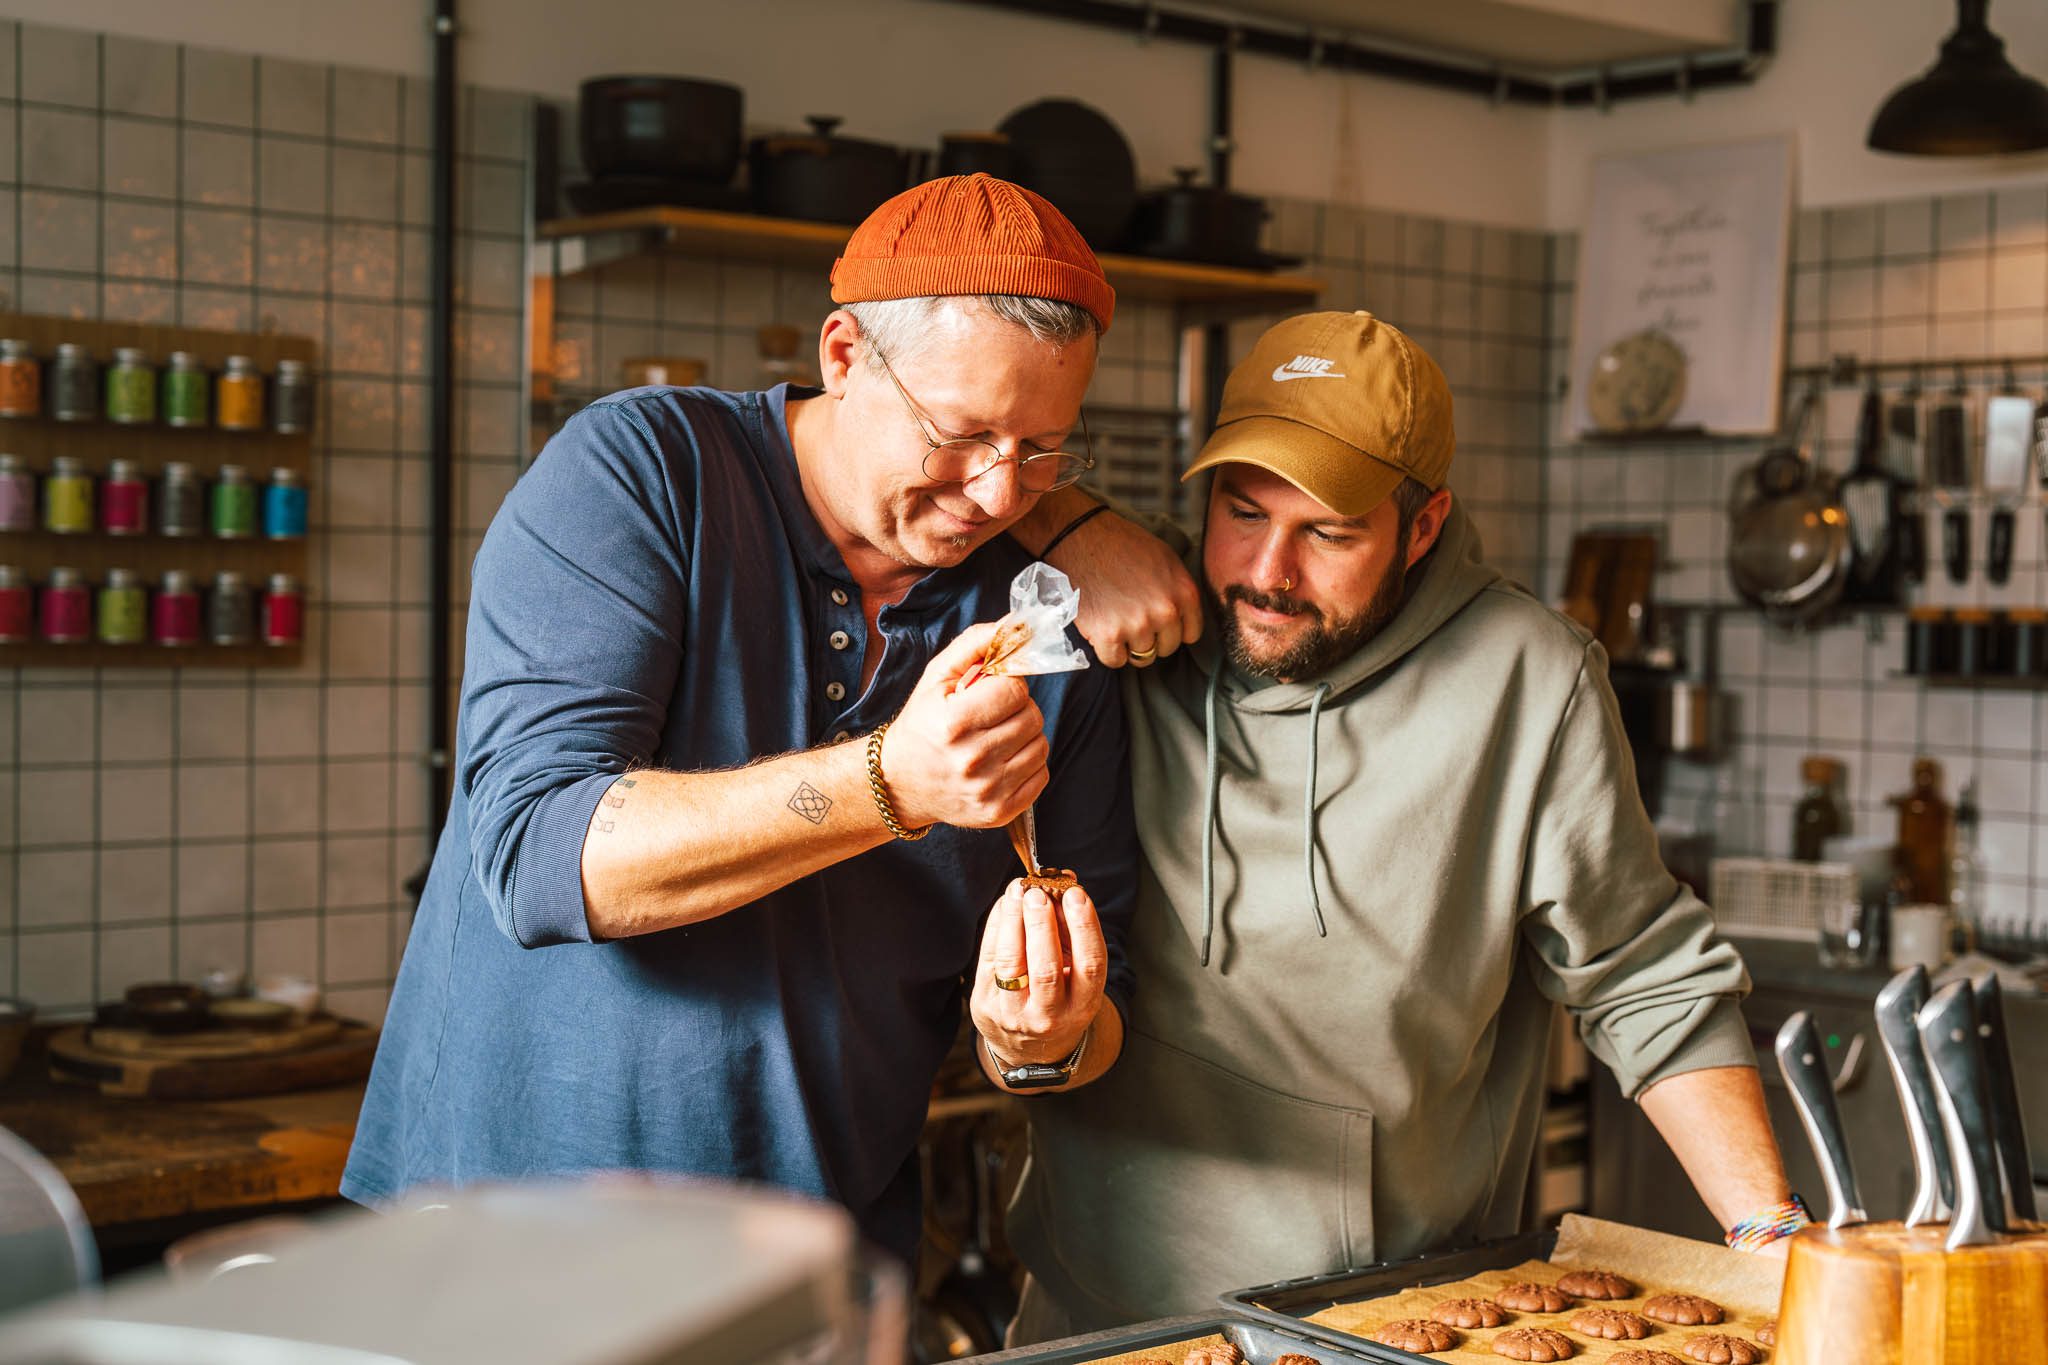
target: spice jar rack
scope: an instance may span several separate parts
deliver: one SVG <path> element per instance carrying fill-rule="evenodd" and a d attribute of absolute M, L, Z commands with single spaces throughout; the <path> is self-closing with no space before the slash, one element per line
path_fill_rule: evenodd
<path fill-rule="evenodd" d="M 302 662 L 303 643 L 264 644 L 264 588 L 278 574 L 303 584 L 308 560 L 308 538 L 269 539 L 259 522 L 253 535 L 222 539 L 203 526 L 198 535 L 170 536 L 161 532 L 159 499 L 166 465 L 190 466 L 210 490 L 224 466 L 241 466 L 260 490 L 277 470 L 289 471 L 299 489 L 311 482 L 312 423 L 281 433 L 267 420 L 257 429 L 224 429 L 209 410 L 206 425 L 172 425 L 161 405 L 146 421 L 109 421 L 106 400 L 132 417 L 136 394 L 110 390 L 107 377 L 117 350 L 141 350 L 160 385 L 173 353 L 195 356 L 212 399 L 230 357 L 246 357 L 255 373 L 268 379 L 288 360 L 310 375 L 317 369 L 314 342 L 307 338 L 0 313 L 0 338 L 20 339 L 43 367 L 43 402 L 34 416 L 0 417 L 0 452 L 16 456 L 41 491 L 60 456 L 77 460 L 98 484 L 117 460 L 127 462 L 149 487 L 149 521 L 143 534 L 114 534 L 100 527 L 68 534 L 45 530 L 40 506 L 34 529 L 0 533 L 0 565 L 14 566 L 38 590 L 58 568 L 74 570 L 97 597 L 112 570 L 128 570 L 153 595 L 169 571 L 179 571 L 204 588 L 223 573 L 237 574 L 253 590 L 254 636 L 249 644 L 215 645 L 205 637 L 192 646 L 32 640 L 0 644 L 0 667 L 290 667 Z M 83 346 L 97 363 L 101 407 L 94 421 L 57 420 L 50 405 L 53 362 L 64 345 Z"/>

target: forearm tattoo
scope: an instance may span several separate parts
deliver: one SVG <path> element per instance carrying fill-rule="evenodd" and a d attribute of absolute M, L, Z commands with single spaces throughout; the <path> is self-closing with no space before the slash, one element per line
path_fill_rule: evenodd
<path fill-rule="evenodd" d="M 787 803 L 789 808 L 813 825 L 821 825 L 833 804 L 833 800 L 807 782 L 801 782 Z"/>

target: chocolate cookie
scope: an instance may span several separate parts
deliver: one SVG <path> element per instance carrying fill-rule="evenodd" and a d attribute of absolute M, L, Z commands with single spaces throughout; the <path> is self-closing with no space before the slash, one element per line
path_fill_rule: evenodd
<path fill-rule="evenodd" d="M 1272 1365 L 1320 1365 L 1320 1363 L 1312 1357 L 1296 1353 L 1287 1353 L 1275 1358 Z"/>
<path fill-rule="evenodd" d="M 1507 1314 L 1493 1302 L 1483 1299 L 1463 1298 L 1441 1302 L 1432 1309 L 1431 1316 L 1436 1322 L 1463 1329 L 1498 1327 L 1507 1320 Z"/>
<path fill-rule="evenodd" d="M 1645 1301 L 1641 1311 L 1644 1316 L 1675 1325 L 1688 1326 L 1720 1324 L 1725 1318 L 1720 1305 L 1702 1297 L 1686 1294 L 1664 1294 L 1654 1296 Z"/>
<path fill-rule="evenodd" d="M 1631 1348 L 1619 1351 L 1609 1357 L 1606 1365 L 1688 1365 L 1685 1361 L 1666 1352 L 1643 1348 Z"/>
<path fill-rule="evenodd" d="M 1559 1291 L 1581 1299 L 1596 1300 L 1613 1300 L 1633 1297 L 1636 1287 L 1628 1280 L 1610 1271 L 1594 1269 L 1590 1270 L 1573 1270 L 1561 1276 L 1555 1285 Z"/>
<path fill-rule="evenodd" d="M 1718 1333 L 1695 1336 L 1686 1341 L 1683 1348 L 1688 1356 L 1707 1365 L 1755 1365 L 1764 1359 L 1764 1350 L 1741 1337 Z"/>
<path fill-rule="evenodd" d="M 1225 1341 L 1194 1347 L 1183 1357 L 1183 1365 L 1241 1365 L 1243 1358 L 1242 1352 L 1232 1343 Z"/>
<path fill-rule="evenodd" d="M 1495 1302 L 1502 1307 L 1516 1311 L 1554 1313 L 1572 1306 L 1573 1300 L 1553 1286 L 1529 1282 L 1516 1282 L 1504 1286 L 1495 1296 Z"/>
<path fill-rule="evenodd" d="M 1446 1325 L 1426 1319 L 1408 1319 L 1387 1323 L 1375 1331 L 1369 1339 L 1398 1349 L 1421 1354 L 1428 1354 L 1447 1350 L 1457 1344 L 1459 1336 Z"/>
<path fill-rule="evenodd" d="M 1580 1311 L 1570 1321 L 1571 1329 L 1584 1335 L 1611 1340 L 1640 1340 L 1649 1334 L 1650 1326 L 1645 1320 L 1632 1312 L 1603 1308 L 1593 1308 Z"/>
<path fill-rule="evenodd" d="M 1561 1333 L 1547 1328 L 1530 1327 L 1509 1329 L 1496 1336 L 1490 1346 L 1494 1353 L 1513 1359 L 1531 1362 L 1551 1362 L 1565 1360 L 1576 1354 L 1576 1345 Z"/>
<path fill-rule="evenodd" d="M 1769 1346 L 1775 1345 L 1776 1330 L 1778 1323 L 1776 1319 L 1771 1319 L 1762 1324 L 1757 1330 L 1756 1335 L 1758 1341 L 1764 1345 Z"/>

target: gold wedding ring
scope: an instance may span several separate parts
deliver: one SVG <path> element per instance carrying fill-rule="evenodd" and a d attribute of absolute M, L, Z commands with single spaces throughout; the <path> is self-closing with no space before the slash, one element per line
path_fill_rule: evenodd
<path fill-rule="evenodd" d="M 1156 648 L 1147 648 L 1143 649 L 1133 649 L 1127 650 L 1131 659 L 1149 661 L 1156 657 Z"/>
<path fill-rule="evenodd" d="M 1004 977 L 998 972 L 992 971 L 992 977 L 994 984 L 997 988 L 1005 991 L 1016 992 L 1026 989 L 1029 982 L 1029 972 L 1013 977 Z"/>

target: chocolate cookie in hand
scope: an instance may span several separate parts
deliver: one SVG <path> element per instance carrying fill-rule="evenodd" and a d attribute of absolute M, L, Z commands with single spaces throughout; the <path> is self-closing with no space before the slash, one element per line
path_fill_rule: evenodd
<path fill-rule="evenodd" d="M 1560 1291 L 1580 1299 L 1595 1300 L 1614 1300 L 1632 1297 L 1636 1287 L 1625 1278 L 1606 1270 L 1572 1270 L 1559 1278 L 1555 1287 Z"/>
<path fill-rule="evenodd" d="M 1430 1311 L 1433 1321 L 1453 1327 L 1467 1329 L 1496 1327 L 1507 1321 L 1507 1314 L 1493 1302 L 1483 1299 L 1461 1298 L 1440 1302 Z"/>
<path fill-rule="evenodd" d="M 1529 1362 L 1552 1362 L 1570 1359 L 1578 1349 L 1570 1338 L 1552 1329 L 1536 1327 L 1510 1329 L 1495 1337 L 1490 1346 L 1494 1353 L 1512 1359 Z"/>
<path fill-rule="evenodd" d="M 1573 1299 L 1553 1286 L 1530 1282 L 1516 1282 L 1504 1286 L 1495 1296 L 1495 1302 L 1502 1307 L 1515 1311 L 1552 1313 L 1561 1311 L 1573 1305 Z"/>
<path fill-rule="evenodd" d="M 1642 1317 L 1627 1311 L 1604 1308 L 1590 1308 L 1578 1312 L 1570 1321 L 1571 1329 L 1584 1335 L 1614 1341 L 1643 1339 L 1650 1331 L 1649 1325 Z"/>
<path fill-rule="evenodd" d="M 1376 1330 L 1368 1339 L 1394 1348 L 1419 1354 L 1428 1354 L 1447 1350 L 1456 1345 L 1459 1339 L 1458 1334 L 1443 1324 L 1425 1319 L 1408 1319 L 1387 1323 Z"/>
<path fill-rule="evenodd" d="M 1741 1337 L 1718 1333 L 1694 1336 L 1684 1343 L 1684 1352 L 1694 1360 L 1710 1365 L 1755 1365 L 1764 1359 L 1764 1350 Z"/>
<path fill-rule="evenodd" d="M 1723 1309 L 1711 1300 L 1688 1294 L 1663 1294 L 1654 1296 L 1645 1301 L 1641 1311 L 1645 1317 L 1680 1326 L 1712 1325 L 1721 1323 L 1724 1319 Z"/>

